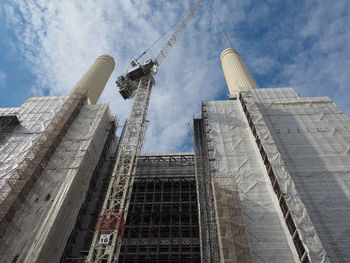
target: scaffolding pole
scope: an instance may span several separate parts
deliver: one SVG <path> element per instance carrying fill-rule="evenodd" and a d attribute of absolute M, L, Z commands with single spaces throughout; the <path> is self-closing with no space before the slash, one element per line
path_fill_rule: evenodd
<path fill-rule="evenodd" d="M 193 153 L 176 153 L 178 154 L 143 155 L 139 157 L 138 163 L 129 211 L 125 236 L 119 258 L 119 263 L 138 262 L 171 262 L 196 263 L 201 262 L 198 217 L 198 211 L 194 161 L 194 157 Z"/>
<path fill-rule="evenodd" d="M 99 215 L 97 222 L 93 240 L 89 252 L 87 262 L 93 263 L 117 262 L 123 238 L 128 210 L 136 169 L 137 160 L 141 149 L 146 127 L 146 119 L 150 98 L 151 90 L 154 83 L 154 80 L 151 74 L 140 78 L 138 85 L 136 96 L 134 100 L 130 116 L 126 124 L 124 134 L 120 144 L 115 166 L 108 188 L 102 209 Z"/>
<path fill-rule="evenodd" d="M 1 188 L 0 186 L 0 236 L 5 232 L 14 215 L 26 199 L 36 181 L 40 176 L 49 162 L 56 149 L 67 131 L 68 128 L 78 114 L 86 99 L 86 95 L 79 92 L 69 95 L 69 96 L 49 124 L 34 143 L 30 150 L 26 154 L 24 158 L 17 166 L 17 167 Z M 11 116 L 9 117 L 3 116 L 1 121 L 3 125 L 0 130 L 2 136 L 6 131 L 9 132 L 18 121 L 18 119 Z M 0 135 L 0 142 L 3 137 Z"/>

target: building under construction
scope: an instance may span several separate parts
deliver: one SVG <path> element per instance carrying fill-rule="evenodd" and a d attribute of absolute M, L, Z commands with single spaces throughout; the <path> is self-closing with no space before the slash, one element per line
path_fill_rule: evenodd
<path fill-rule="evenodd" d="M 101 213 L 114 176 L 125 131 L 121 131 L 120 139 L 116 137 L 116 121 L 110 113 L 109 106 L 96 103 L 115 65 L 112 57 L 106 55 L 100 56 L 68 96 L 30 98 L 21 107 L 0 109 L 0 262 L 111 262 L 102 256 L 116 253 L 107 249 L 112 241 L 103 231 L 112 225 L 117 231 L 122 246 L 118 252 L 118 262 L 350 262 L 350 121 L 328 97 L 302 98 L 292 88 L 259 89 L 236 50 L 226 48 L 220 56 L 229 91 L 228 100 L 202 102 L 202 116 L 193 120 L 194 153 L 138 154 L 135 175 L 132 180 L 127 219 L 114 220 L 113 213 Z M 89 257 L 94 249 L 101 259 Z M 96 230 L 102 232 L 100 239 L 96 241 Z"/>

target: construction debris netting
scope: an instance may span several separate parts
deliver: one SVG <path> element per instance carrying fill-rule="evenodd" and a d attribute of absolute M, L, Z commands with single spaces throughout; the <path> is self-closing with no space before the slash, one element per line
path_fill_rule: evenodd
<path fill-rule="evenodd" d="M 201 262 L 206 263 L 213 263 L 220 262 L 220 258 L 217 226 L 215 216 L 215 210 L 212 189 L 212 181 L 209 166 L 208 152 L 204 126 L 204 119 L 199 119 L 195 118 L 193 122 L 195 159 L 195 165 L 196 183 L 198 195 L 199 221 L 200 235 Z"/>
<path fill-rule="evenodd" d="M 305 245 L 312 262 L 350 262 L 350 141 L 350 121 L 328 97 L 314 98 L 301 98 L 291 89 L 264 89 L 250 92 L 243 92 L 242 94 L 268 157 L 271 163 L 302 241 Z"/>
<path fill-rule="evenodd" d="M 16 126 L 9 136 L 8 136 L 0 143 L 0 189 L 7 186 L 5 184 L 19 164 L 24 158 L 35 142 L 44 131 L 65 102 L 68 97 L 36 97 L 28 99 L 20 108 L 0 108 L 0 115 L 5 116 L 14 114 L 19 118 L 20 125 Z M 4 192 L 1 189 L 0 192 Z"/>
<path fill-rule="evenodd" d="M 98 160 L 111 125 L 112 118 L 107 105 L 85 105 L 67 131 L 52 157 L 20 209 L 16 214 L 0 241 L 0 253 L 5 262 L 11 262 L 15 259 L 19 262 L 34 262 L 40 258 L 40 262 L 58 262 L 61 256 L 67 240 L 74 225 L 76 216 L 85 197 L 85 192 L 88 187 L 91 175 Z M 31 144 L 55 114 L 67 97 L 30 98 L 20 110 L 20 116 L 21 125 L 15 133 L 8 138 L 8 144 L 2 144 L 3 149 L 10 149 L 6 157 L 9 161 L 9 165 L 5 166 L 6 172 L 2 172 L 2 177 L 6 178 L 15 167 L 13 160 L 19 161 L 24 151 L 30 149 Z M 16 141 L 12 138 L 19 137 L 23 139 L 10 146 L 9 142 Z"/>
<path fill-rule="evenodd" d="M 223 235 L 226 228 L 232 228 L 233 235 L 232 239 L 241 240 L 245 240 L 244 235 L 246 232 L 249 240 L 249 244 L 240 248 L 235 245 L 235 251 L 233 251 L 232 246 L 228 247 L 226 242 L 222 241 L 221 252 L 229 263 L 233 258 L 240 259 L 237 255 L 244 251 L 253 256 L 254 262 L 298 262 L 299 258 L 295 250 L 289 233 L 284 223 L 283 217 L 278 205 L 278 201 L 273 192 L 271 184 L 268 180 L 266 171 L 264 167 L 253 138 L 249 131 L 249 127 L 241 108 L 238 100 L 230 100 L 228 101 L 211 101 L 203 103 L 203 118 L 207 120 L 206 125 L 207 139 L 209 142 L 209 157 L 213 179 L 216 189 L 220 187 L 223 189 L 232 184 L 232 178 L 237 188 L 238 193 L 231 193 L 238 196 L 243 216 L 243 224 L 238 221 L 236 226 L 231 227 L 230 219 L 226 220 L 221 217 L 217 218 L 220 233 Z M 234 227 L 245 228 L 246 230 L 235 231 Z M 232 214 L 228 211 L 225 216 L 229 216 Z"/>

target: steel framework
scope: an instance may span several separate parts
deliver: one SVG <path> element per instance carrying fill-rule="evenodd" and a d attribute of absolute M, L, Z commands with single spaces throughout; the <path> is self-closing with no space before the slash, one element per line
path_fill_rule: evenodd
<path fill-rule="evenodd" d="M 131 195 L 138 156 L 141 149 L 146 127 L 146 119 L 150 98 L 151 90 L 154 83 L 154 80 L 151 74 L 140 78 L 136 95 L 133 104 L 130 116 L 126 124 L 119 148 L 116 163 L 108 188 L 102 209 L 97 220 L 96 228 L 88 256 L 87 262 L 117 262 L 123 238 L 130 199 Z"/>
<path fill-rule="evenodd" d="M 125 232 L 125 237 L 120 253 L 119 262 L 200 262 L 200 245 L 199 234 L 197 197 L 193 154 L 169 154 L 165 155 L 148 155 L 140 156 L 130 203 L 130 209 Z"/>
<path fill-rule="evenodd" d="M 213 196 L 211 185 L 211 175 L 215 168 L 210 166 L 209 161 L 212 157 L 212 148 L 209 149 L 207 139 L 205 135 L 205 128 L 207 121 L 204 106 L 202 110 L 203 119 L 194 119 L 194 138 L 195 160 L 195 171 L 197 184 L 199 212 L 201 249 L 201 254 L 202 262 L 220 262 L 219 250 L 217 236 L 217 230 Z"/>

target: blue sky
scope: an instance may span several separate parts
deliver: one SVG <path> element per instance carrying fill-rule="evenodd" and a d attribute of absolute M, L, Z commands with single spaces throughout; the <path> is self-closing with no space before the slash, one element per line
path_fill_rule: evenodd
<path fill-rule="evenodd" d="M 170 1 L 160 0 L 88 0 L 82 1 L 60 0 L 11 0 L 2 0 L 0 6 L 0 107 L 18 107 L 29 97 L 47 95 L 66 95 L 74 85 L 99 55 L 106 53 L 115 57 L 117 66 L 99 102 L 109 104 L 122 123 L 130 111 L 131 101 L 123 101 L 114 84 L 116 77 L 125 72 L 130 59 L 139 55 L 147 48 L 194 4 L 195 0 Z M 345 0 L 299 1 L 235 1 L 212 0 L 213 5 L 234 46 L 238 50 L 260 88 L 293 87 L 302 97 L 329 96 L 349 117 L 350 111 L 349 97 L 350 90 L 350 1 Z M 187 124 L 200 114 L 200 101 L 226 98 L 227 90 L 219 59 L 221 51 L 230 46 L 206 1 L 193 21 L 160 67 L 153 90 L 148 118 L 150 122 L 144 148 L 144 152 L 165 152 L 192 151 L 191 137 Z M 164 38 L 145 58 L 153 58 L 164 43 Z"/>

